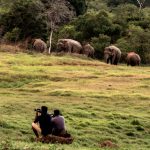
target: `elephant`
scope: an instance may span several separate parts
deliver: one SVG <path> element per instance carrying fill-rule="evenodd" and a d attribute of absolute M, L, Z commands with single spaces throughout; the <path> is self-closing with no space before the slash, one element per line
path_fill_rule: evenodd
<path fill-rule="evenodd" d="M 94 48 L 89 44 L 88 43 L 84 45 L 83 44 L 82 54 L 87 55 L 85 56 L 94 58 L 94 54 L 95 52 Z"/>
<path fill-rule="evenodd" d="M 109 45 L 111 46 L 105 47 L 104 52 L 104 58 L 107 64 L 110 62 L 112 64 L 117 65 L 121 57 L 121 52 L 119 48 L 113 45 Z"/>
<path fill-rule="evenodd" d="M 131 65 L 132 66 L 137 66 L 135 65 L 139 66 L 141 61 L 141 59 L 139 55 L 134 52 L 129 52 L 127 55 L 126 62 L 127 60 L 127 66 Z"/>
<path fill-rule="evenodd" d="M 33 47 L 37 52 L 41 52 L 41 53 L 45 51 L 47 49 L 47 45 L 46 44 L 43 40 L 39 39 L 34 39 L 33 43 Z"/>
<path fill-rule="evenodd" d="M 62 51 L 72 53 L 79 53 L 77 54 L 81 53 L 82 47 L 82 46 L 79 42 L 72 39 L 59 39 L 57 43 L 57 49 L 58 51 Z"/>

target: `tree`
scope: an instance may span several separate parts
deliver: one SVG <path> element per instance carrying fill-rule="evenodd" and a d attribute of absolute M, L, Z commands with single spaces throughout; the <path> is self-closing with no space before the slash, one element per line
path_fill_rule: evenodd
<path fill-rule="evenodd" d="M 46 13 L 48 21 L 48 25 L 50 33 L 49 38 L 49 55 L 51 51 L 52 43 L 53 33 L 57 31 L 61 25 L 68 23 L 72 18 L 76 16 L 76 14 L 73 7 L 70 3 L 67 3 L 67 1 L 51 0 L 42 0 L 43 4 L 44 3 L 46 11 Z"/>
<path fill-rule="evenodd" d="M 20 39 L 24 39 L 30 36 L 35 37 L 39 37 L 45 39 L 46 39 L 47 35 L 47 27 L 46 16 L 41 13 L 44 11 L 44 7 L 42 3 L 38 1 L 30 1 L 18 0 L 13 3 L 11 8 L 10 8 L 9 12 L 2 14 L 2 16 L 0 20 L 1 25 L 5 26 L 4 27 L 4 33 L 13 31 L 14 28 L 16 28 L 20 29 L 20 36 L 19 34 Z"/>
<path fill-rule="evenodd" d="M 99 37 L 94 37 L 91 39 L 91 43 L 95 50 L 95 56 L 98 58 L 102 59 L 103 57 L 103 52 L 105 47 L 110 45 L 111 39 L 109 36 L 102 34 L 100 34 Z"/>
<path fill-rule="evenodd" d="M 48 13 L 48 17 L 50 21 L 50 32 L 49 41 L 50 45 L 49 43 L 49 50 L 48 52 L 50 55 L 51 51 L 52 39 L 53 33 L 55 29 L 55 26 L 56 22 L 59 18 L 58 17 L 59 15 L 58 14 L 59 12 L 57 10 L 53 9 L 53 11 Z"/>
<path fill-rule="evenodd" d="M 140 8 L 140 12 L 143 7 L 146 0 L 136 0 L 138 3 Z"/>
<path fill-rule="evenodd" d="M 72 5 L 73 5 L 75 9 L 78 17 L 79 14 L 80 15 L 84 14 L 85 13 L 87 9 L 86 0 L 68 0 L 71 4 Z"/>

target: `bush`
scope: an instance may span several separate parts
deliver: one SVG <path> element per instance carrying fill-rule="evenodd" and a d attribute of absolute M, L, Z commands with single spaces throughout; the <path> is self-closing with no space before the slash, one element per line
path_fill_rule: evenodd
<path fill-rule="evenodd" d="M 15 28 L 10 32 L 6 32 L 6 33 L 3 38 L 5 42 L 6 41 L 17 42 L 19 40 L 20 36 L 20 32 L 21 30 L 20 29 L 16 27 L 17 28 Z"/>
<path fill-rule="evenodd" d="M 16 29 L 19 29 L 19 33 L 18 37 L 21 39 L 24 39 L 28 37 L 29 36 L 36 37 L 40 37 L 46 39 L 47 35 L 47 31 L 46 16 L 42 15 L 41 15 L 44 10 L 44 8 L 43 4 L 39 1 L 31 1 L 17 0 L 19 1 L 14 1 L 9 11 L 10 12 L 5 13 L 1 16 L 0 23 L 4 26 L 5 30 L 4 34 L 6 34 L 5 37 L 13 41 L 14 39 L 14 37 L 13 36 Z"/>
<path fill-rule="evenodd" d="M 68 38 L 78 40 L 80 41 L 82 34 L 81 36 L 81 32 L 76 31 L 75 26 L 73 25 L 67 25 L 65 26 L 60 30 L 59 34 L 59 38 Z"/>
<path fill-rule="evenodd" d="M 87 8 L 86 1 L 84 0 L 68 0 L 74 7 L 76 11 L 77 15 L 80 15 L 85 13 Z"/>
<path fill-rule="evenodd" d="M 111 38 L 109 36 L 102 34 L 100 34 L 98 38 L 94 37 L 92 38 L 91 43 L 95 50 L 95 56 L 98 58 L 102 59 L 103 57 L 103 52 L 105 47 L 110 45 Z"/>

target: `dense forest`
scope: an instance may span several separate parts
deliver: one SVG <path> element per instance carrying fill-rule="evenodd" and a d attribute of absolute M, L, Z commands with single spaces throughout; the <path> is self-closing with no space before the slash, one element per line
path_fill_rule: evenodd
<path fill-rule="evenodd" d="M 142 59 L 142 63 L 146 64 L 150 64 L 150 1 L 146 0 L 139 0 L 141 1 L 133 0 L 31 0 L 14 0 L 12 4 L 11 0 L 0 0 L 0 35 L 1 41 L 13 42 L 24 41 L 28 38 L 40 38 L 44 40 L 49 44 L 49 36 L 51 31 L 53 30 L 52 47 L 54 52 L 56 48 L 56 43 L 59 38 L 69 38 L 74 39 L 81 42 L 88 42 L 96 49 L 95 57 L 101 59 L 103 58 L 103 51 L 106 46 L 113 44 L 120 48 L 123 54 L 130 51 L 135 51 L 140 55 Z"/>

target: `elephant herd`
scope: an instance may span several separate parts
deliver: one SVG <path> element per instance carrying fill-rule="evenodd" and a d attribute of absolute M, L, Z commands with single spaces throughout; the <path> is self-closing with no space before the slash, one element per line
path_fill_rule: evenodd
<path fill-rule="evenodd" d="M 87 56 L 87 57 L 91 57 L 94 58 L 94 55 L 95 51 L 93 47 L 88 43 L 85 43 L 81 45 L 80 42 L 76 41 L 72 39 L 59 39 L 57 43 L 57 51 L 60 52 L 74 53 L 83 54 Z M 109 64 L 117 65 L 121 57 L 121 50 L 117 47 L 113 45 L 109 45 L 111 46 L 105 47 L 104 52 L 104 59 L 106 63 L 111 63 Z M 127 65 L 135 66 L 138 65 L 139 67 L 141 60 L 141 59 L 139 55 L 134 52 L 128 52 L 126 58 Z M 43 52 L 47 49 L 47 46 L 45 42 L 40 39 L 35 39 L 33 43 L 33 48 L 37 51 L 42 53 Z"/>
<path fill-rule="evenodd" d="M 85 43 L 82 45 L 77 41 L 70 39 L 59 39 L 57 45 L 57 49 L 58 51 L 62 51 L 72 53 L 84 54 L 85 55 L 88 57 L 93 57 L 94 59 L 94 54 L 95 50 L 94 49 L 89 43 Z"/>

